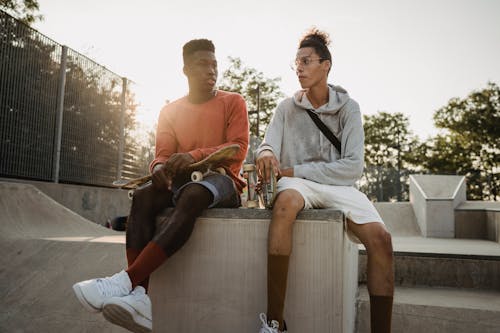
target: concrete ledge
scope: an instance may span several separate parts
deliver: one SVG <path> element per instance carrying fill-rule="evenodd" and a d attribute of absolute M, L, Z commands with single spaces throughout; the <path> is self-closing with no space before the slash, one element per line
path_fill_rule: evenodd
<path fill-rule="evenodd" d="M 477 256 L 473 258 L 450 254 L 410 253 L 401 253 L 395 252 L 394 257 L 395 280 L 396 290 L 399 286 L 408 287 L 424 286 L 427 287 L 441 287 L 482 290 L 500 290 L 500 280 L 498 277 L 500 270 L 500 257 L 490 256 Z M 366 251 L 361 251 L 359 258 L 359 284 L 367 284 L 367 277 L 365 268 L 367 263 Z"/>
<path fill-rule="evenodd" d="M 258 314 L 266 311 L 267 279 L 267 234 L 271 212 L 266 210 L 232 209 L 214 209 L 206 212 L 199 220 L 188 243 L 152 275 L 150 284 L 153 313 L 154 332 L 257 332 L 259 327 Z M 358 253 L 357 246 L 349 241 L 344 233 L 342 213 L 334 210 L 314 210 L 301 213 L 294 226 L 294 249 L 291 257 L 285 315 L 290 332 L 354 332 L 355 298 L 357 288 L 357 265 Z"/>
<path fill-rule="evenodd" d="M 500 325 L 500 293 L 496 291 L 490 291 L 465 290 L 446 288 L 407 288 L 399 287 L 395 289 L 392 319 L 392 331 L 408 333 L 468 333 L 472 332 L 491 333 L 498 333 Z M 357 307 L 358 312 L 356 333 L 370 333 L 369 296 L 365 286 L 360 286 L 360 292 Z"/>

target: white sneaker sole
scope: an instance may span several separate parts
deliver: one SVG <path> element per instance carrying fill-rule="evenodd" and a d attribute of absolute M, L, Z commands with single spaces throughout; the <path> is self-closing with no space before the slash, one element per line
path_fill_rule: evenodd
<path fill-rule="evenodd" d="M 152 321 L 144 317 L 127 304 L 125 303 L 119 305 L 117 304 L 105 304 L 103 308 L 103 316 L 109 321 L 114 324 L 125 328 L 135 333 L 147 333 L 152 332 Z"/>
<path fill-rule="evenodd" d="M 77 298 L 82 305 L 89 311 L 95 313 L 101 312 L 102 309 L 96 308 L 89 303 L 86 299 L 78 283 L 73 285 L 73 290 Z"/>

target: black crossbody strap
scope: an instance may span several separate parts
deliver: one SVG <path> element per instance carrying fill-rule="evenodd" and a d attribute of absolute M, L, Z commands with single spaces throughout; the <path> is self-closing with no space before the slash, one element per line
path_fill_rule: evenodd
<path fill-rule="evenodd" d="M 325 124 L 321 121 L 316 113 L 311 109 L 306 109 L 306 110 L 308 114 L 316 125 L 320 130 L 328 139 L 335 147 L 338 151 L 340 155 L 341 153 L 341 143 L 338 139 Z"/>

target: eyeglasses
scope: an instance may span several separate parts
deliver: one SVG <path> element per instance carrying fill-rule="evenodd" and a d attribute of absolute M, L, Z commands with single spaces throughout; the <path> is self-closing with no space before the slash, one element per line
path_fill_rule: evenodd
<path fill-rule="evenodd" d="M 304 57 L 304 58 L 294 60 L 296 61 L 291 62 L 290 66 L 293 71 L 297 71 L 298 67 L 300 66 L 305 67 L 309 66 L 312 62 L 317 61 L 318 61 L 320 62 L 328 59 L 324 58 L 320 58 L 312 59 L 308 57 Z"/>

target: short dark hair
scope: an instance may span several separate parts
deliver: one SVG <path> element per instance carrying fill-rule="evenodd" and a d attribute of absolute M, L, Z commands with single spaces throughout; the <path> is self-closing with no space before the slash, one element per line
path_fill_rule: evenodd
<path fill-rule="evenodd" d="M 211 40 L 205 39 L 194 39 L 186 43 L 183 47 L 183 60 L 185 65 L 187 61 L 190 56 L 194 53 L 198 51 L 208 51 L 215 52 L 215 47 Z"/>
<path fill-rule="evenodd" d="M 327 60 L 332 61 L 332 57 L 328 47 L 330 45 L 330 41 L 329 34 L 320 30 L 315 27 L 310 28 L 301 39 L 299 43 L 299 48 L 312 47 L 316 52 L 323 60 Z"/>

